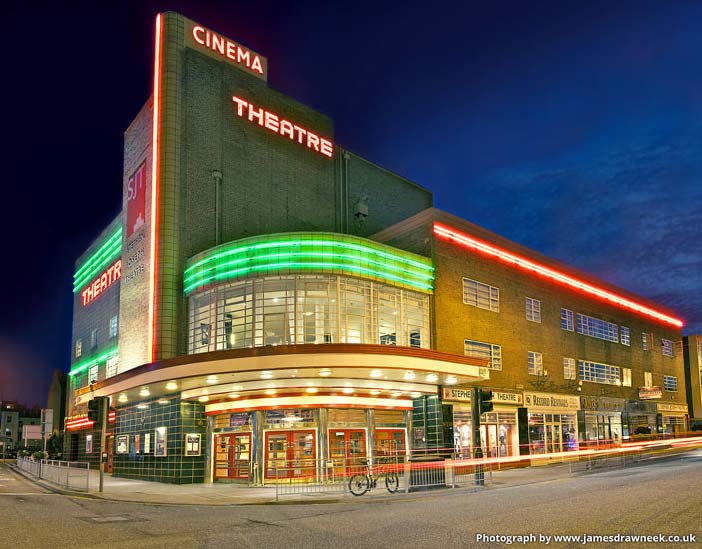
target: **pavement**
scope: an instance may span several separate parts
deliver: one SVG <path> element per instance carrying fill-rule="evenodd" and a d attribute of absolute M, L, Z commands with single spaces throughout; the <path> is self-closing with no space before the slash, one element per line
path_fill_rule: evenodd
<path fill-rule="evenodd" d="M 10 469 L 45 492 L 51 492 L 65 495 L 134 503 L 178 505 L 208 505 L 213 506 L 330 503 L 347 503 L 372 500 L 379 501 L 403 496 L 402 490 L 397 494 L 390 494 L 380 487 L 359 498 L 352 495 L 347 491 L 331 493 L 315 493 L 287 495 L 276 498 L 276 486 L 252 486 L 236 483 L 207 483 L 179 485 L 114 477 L 108 474 L 104 475 L 103 492 L 99 492 L 99 471 L 90 471 L 89 491 L 70 490 L 47 481 L 39 479 L 17 468 L 13 460 L 7 464 Z M 437 494 L 444 491 L 463 492 L 498 489 L 502 487 L 548 482 L 573 476 L 567 463 L 493 471 L 491 479 L 487 473 L 485 486 L 477 486 L 471 483 L 453 488 L 437 488 L 414 491 L 410 495 L 417 497 Z"/>

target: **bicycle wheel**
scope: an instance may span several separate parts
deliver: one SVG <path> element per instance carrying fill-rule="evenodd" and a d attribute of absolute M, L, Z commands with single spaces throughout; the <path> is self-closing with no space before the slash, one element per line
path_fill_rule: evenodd
<path fill-rule="evenodd" d="M 393 493 L 397 492 L 399 488 L 399 478 L 398 474 L 394 472 L 386 473 L 385 480 L 385 485 L 388 492 Z"/>
<path fill-rule="evenodd" d="M 360 474 L 356 474 L 351 477 L 348 484 L 350 492 L 355 496 L 360 496 L 365 494 L 370 488 L 370 480 L 368 476 Z"/>

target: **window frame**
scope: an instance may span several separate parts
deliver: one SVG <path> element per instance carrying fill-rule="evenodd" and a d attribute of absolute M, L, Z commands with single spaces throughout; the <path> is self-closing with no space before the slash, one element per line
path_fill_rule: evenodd
<path fill-rule="evenodd" d="M 525 306 L 526 320 L 532 322 L 541 323 L 541 300 L 529 297 L 525 297 Z"/>
<path fill-rule="evenodd" d="M 574 332 L 575 330 L 575 323 L 574 318 L 575 318 L 573 310 L 561 307 L 561 328 L 562 330 Z"/>
<path fill-rule="evenodd" d="M 576 362 L 575 358 L 571 357 L 563 357 L 563 374 L 564 380 L 577 380 L 577 373 Z"/>
<path fill-rule="evenodd" d="M 486 283 L 465 277 L 462 277 L 463 304 L 489 311 L 499 313 L 500 309 L 499 303 L 500 299 L 499 292 L 499 288 Z M 467 286 L 475 284 L 474 288 L 468 288 L 474 291 L 467 291 Z M 483 295 L 483 301 L 481 301 L 481 288 L 483 294 L 487 293 L 487 296 Z M 469 299 L 474 292 L 475 299 Z M 487 302 L 484 302 L 485 298 L 487 298 Z"/>
<path fill-rule="evenodd" d="M 501 345 L 464 338 L 464 356 L 468 356 L 474 358 L 485 358 L 485 353 L 475 353 L 469 354 L 467 348 L 469 344 L 478 347 L 482 346 L 487 349 L 483 349 L 489 353 L 489 364 L 488 368 L 492 370 L 501 371 L 502 369 Z"/>
<path fill-rule="evenodd" d="M 545 371 L 543 367 L 543 354 L 540 352 L 532 351 L 528 351 L 528 375 L 541 376 L 546 376 Z"/>

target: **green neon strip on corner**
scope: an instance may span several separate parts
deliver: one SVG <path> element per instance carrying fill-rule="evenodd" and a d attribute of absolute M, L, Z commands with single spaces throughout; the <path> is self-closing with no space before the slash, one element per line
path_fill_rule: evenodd
<path fill-rule="evenodd" d="M 72 376 L 94 365 L 107 360 L 112 357 L 116 355 L 119 347 L 115 346 L 104 353 L 94 358 L 89 359 L 78 364 L 69 372 L 69 375 Z"/>
<path fill-rule="evenodd" d="M 260 271 L 272 272 L 279 271 L 334 271 L 369 278 L 375 278 L 429 292 L 433 290 L 434 268 L 430 259 L 358 237 L 331 233 L 285 233 L 244 239 L 216 247 L 190 259 L 184 273 L 184 290 L 186 294 L 207 284 L 239 278 Z"/>
<path fill-rule="evenodd" d="M 73 292 L 75 293 L 83 286 L 94 276 L 100 272 L 104 267 L 121 254 L 122 240 L 122 228 L 120 227 L 100 246 L 98 250 L 89 257 L 74 274 L 74 285 Z"/>

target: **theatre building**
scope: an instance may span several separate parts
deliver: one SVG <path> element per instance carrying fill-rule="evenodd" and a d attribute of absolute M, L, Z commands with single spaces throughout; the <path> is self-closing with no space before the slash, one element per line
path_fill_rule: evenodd
<path fill-rule="evenodd" d="M 124 134 L 123 210 L 75 263 L 72 355 L 65 445 L 68 458 L 98 462 L 100 433 L 87 417 L 87 403 L 96 396 L 110 397 L 106 469 L 116 476 L 176 483 L 238 481 L 265 484 L 279 478 L 314 476 L 314 463 L 351 463 L 366 457 L 431 453 L 470 456 L 471 386 L 492 389 L 494 409 L 480 419 L 485 453 L 497 457 L 566 452 L 588 444 L 615 444 L 639 432 L 675 432 L 687 428 L 680 322 L 674 313 L 434 208 L 431 192 L 337 145 L 331 119 L 267 86 L 267 58 L 180 15 L 166 12 L 156 20 L 153 94 Z"/>

